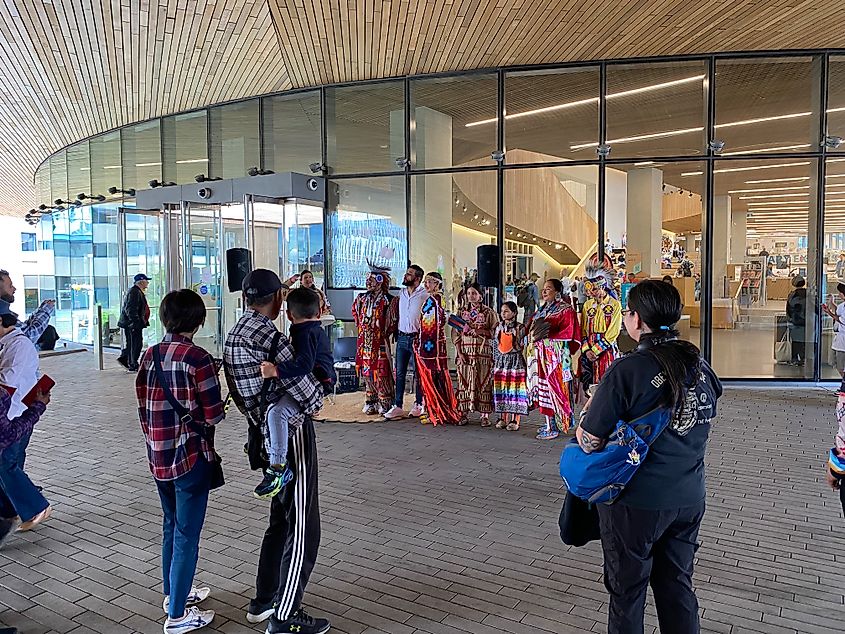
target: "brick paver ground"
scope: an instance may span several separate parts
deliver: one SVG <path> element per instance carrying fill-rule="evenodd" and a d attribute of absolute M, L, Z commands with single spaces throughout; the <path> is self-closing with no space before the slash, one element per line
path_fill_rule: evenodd
<path fill-rule="evenodd" d="M 533 426 L 517 434 L 481 428 L 433 428 L 404 422 L 363 425 L 324 423 L 318 426 L 324 541 L 306 598 L 307 607 L 332 619 L 334 631 L 352 634 L 501 633 L 603 631 L 607 602 L 601 575 L 601 553 L 596 544 L 576 550 L 562 546 L 556 534 L 562 494 L 556 465 L 563 442 L 542 443 L 533 439 Z M 114 368 L 98 374 L 88 353 L 43 360 L 42 368 L 59 381 L 50 410 L 33 437 L 28 466 L 55 506 L 54 518 L 38 530 L 9 540 L 0 553 L 0 623 L 19 627 L 24 634 L 160 632 L 162 619 L 159 568 L 159 503 L 146 464 L 135 412 L 131 378 Z M 708 454 L 708 506 L 695 575 L 706 631 L 732 633 L 841 632 L 845 614 L 841 568 L 845 528 L 836 497 L 820 482 L 822 456 L 831 440 L 834 396 L 825 390 L 734 389 L 723 400 Z M 246 469 L 239 445 L 245 422 L 234 414 L 220 427 L 220 451 L 225 461 L 228 485 L 212 494 L 202 545 L 198 581 L 214 588 L 206 606 L 218 612 L 212 631 L 236 634 L 257 631 L 245 622 L 267 505 L 250 497 L 257 477 Z M 649 628 L 656 625 L 652 606 L 648 607 Z"/>

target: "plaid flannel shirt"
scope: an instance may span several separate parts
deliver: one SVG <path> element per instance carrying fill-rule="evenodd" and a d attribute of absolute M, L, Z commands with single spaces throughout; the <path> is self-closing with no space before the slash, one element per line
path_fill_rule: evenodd
<path fill-rule="evenodd" d="M 41 336 L 48 325 L 52 315 L 55 311 L 55 305 L 51 303 L 42 302 L 38 309 L 31 314 L 25 322 L 18 322 L 17 326 L 24 334 L 28 338 L 35 344 Z"/>
<path fill-rule="evenodd" d="M 153 360 L 152 348 L 148 348 L 142 359 L 136 380 L 136 389 L 141 427 L 145 436 L 151 473 L 158 480 L 173 480 L 187 473 L 193 468 L 200 453 L 210 462 L 216 459 L 213 445 L 214 427 L 208 427 L 210 444 L 182 422 L 168 401 L 158 381 Z M 197 425 L 213 426 L 225 418 L 216 366 L 211 355 L 188 339 L 177 335 L 167 334 L 159 345 L 162 368 L 170 389 L 174 396 L 190 413 Z"/>
<path fill-rule="evenodd" d="M 226 337 L 223 356 L 230 390 L 236 393 L 235 403 L 251 424 L 259 426 L 266 439 L 269 434 L 265 418 L 266 412 L 261 411 L 260 395 L 264 381 L 260 371 L 260 364 L 264 361 L 270 361 L 275 365 L 293 360 L 295 352 L 286 336 L 281 335 L 275 360 L 269 358 L 272 341 L 278 331 L 271 319 L 251 309 L 247 309 Z M 322 387 L 311 373 L 303 376 L 289 379 L 273 379 L 267 394 L 267 405 L 277 403 L 285 393 L 298 402 L 303 415 L 291 419 L 288 424 L 295 428 L 301 425 L 305 418 L 318 412 L 322 405 Z"/>

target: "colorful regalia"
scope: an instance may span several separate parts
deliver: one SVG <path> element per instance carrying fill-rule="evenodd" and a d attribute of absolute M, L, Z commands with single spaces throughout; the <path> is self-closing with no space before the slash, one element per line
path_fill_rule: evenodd
<path fill-rule="evenodd" d="M 493 390 L 494 412 L 502 414 L 528 415 L 529 410 L 529 398 L 527 386 L 527 367 L 524 351 L 526 332 L 525 326 L 514 320 L 507 323 L 502 322 L 497 326 L 491 345 L 493 357 Z"/>
<path fill-rule="evenodd" d="M 582 352 L 579 364 L 579 375 L 581 383 L 585 389 L 591 385 L 598 384 L 612 363 L 619 355 L 617 343 L 622 323 L 622 309 L 615 292 L 612 273 L 602 267 L 587 267 L 587 280 L 585 284 L 589 298 L 583 306 L 581 318 L 582 342 Z M 596 358 L 593 362 L 586 356 L 588 351 L 593 353 Z"/>
<path fill-rule="evenodd" d="M 395 387 L 388 344 L 388 340 L 396 328 L 397 299 L 389 294 L 389 279 L 388 270 L 372 267 L 371 277 L 375 282 L 373 289 L 358 295 L 353 302 L 352 313 L 358 332 L 356 358 L 356 368 L 366 387 L 366 403 L 369 413 L 377 413 L 379 407 L 386 412 L 391 406 L 395 397 Z"/>
<path fill-rule="evenodd" d="M 417 340 L 416 358 L 419 378 L 423 391 L 427 418 L 434 424 L 459 424 L 463 419 L 458 409 L 448 368 L 445 333 L 446 317 L 441 295 L 437 294 L 427 298 L 423 304 L 421 312 L 420 334 Z"/>
<path fill-rule="evenodd" d="M 486 415 L 493 411 L 493 384 L 492 367 L 493 359 L 490 344 L 498 320 L 494 311 L 482 303 L 476 305 L 465 304 L 458 314 L 473 330 L 472 334 L 452 329 L 452 339 L 456 349 L 463 353 L 466 361 L 457 361 L 457 398 L 459 410 L 464 414 L 473 411 Z"/>
<path fill-rule="evenodd" d="M 559 299 L 544 305 L 535 315 L 535 320 L 543 319 L 550 325 L 548 337 L 535 342 L 533 346 L 536 366 L 532 368 L 536 373 L 531 379 L 534 401 L 542 414 L 548 417 L 550 431 L 568 431 L 574 420 L 574 408 L 576 392 L 574 388 L 574 374 L 572 366 L 572 356 L 580 347 L 581 335 L 577 315 L 569 300 Z"/>

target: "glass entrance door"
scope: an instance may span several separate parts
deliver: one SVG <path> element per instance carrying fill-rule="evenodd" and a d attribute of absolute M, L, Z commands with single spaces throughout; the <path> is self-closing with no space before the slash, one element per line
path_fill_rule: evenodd
<path fill-rule="evenodd" d="M 226 283 L 225 250 L 245 245 L 245 230 L 243 204 L 212 204 L 184 203 L 183 208 L 181 247 L 185 264 L 183 286 L 198 293 L 205 303 L 207 312 L 206 322 L 195 336 L 194 341 L 217 358 L 222 357 L 222 348 L 226 333 L 234 322 L 239 298 L 227 292 Z"/>
<path fill-rule="evenodd" d="M 316 288 L 324 289 L 323 207 L 302 201 L 290 200 L 279 202 L 271 202 L 261 199 L 247 197 L 247 212 L 250 240 L 254 268 L 266 268 L 277 272 L 283 281 L 306 270 L 313 272 Z M 281 327 L 286 333 L 288 325 L 286 318 L 282 315 Z"/>

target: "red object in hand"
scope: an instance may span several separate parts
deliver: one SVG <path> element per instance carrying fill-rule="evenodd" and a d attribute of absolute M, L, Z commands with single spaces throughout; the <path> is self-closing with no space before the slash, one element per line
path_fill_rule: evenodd
<path fill-rule="evenodd" d="M 55 385 L 55 381 L 46 374 L 41 376 L 41 377 L 33 388 L 26 394 L 22 400 L 23 405 L 28 408 L 36 401 L 36 397 L 38 393 L 48 393 Z"/>

